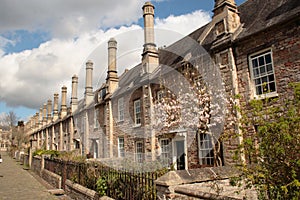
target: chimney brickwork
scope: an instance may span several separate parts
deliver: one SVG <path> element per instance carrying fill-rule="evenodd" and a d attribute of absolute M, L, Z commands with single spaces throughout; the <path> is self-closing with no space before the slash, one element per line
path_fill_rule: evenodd
<path fill-rule="evenodd" d="M 108 68 L 107 77 L 108 93 L 112 94 L 117 88 L 118 86 L 118 78 L 116 61 L 117 57 L 117 41 L 113 38 L 111 38 L 108 42 Z"/>
<path fill-rule="evenodd" d="M 93 62 L 89 60 L 89 61 L 86 62 L 86 78 L 85 95 L 85 105 L 89 105 L 94 99 L 92 83 L 93 81 L 92 82 L 93 70 Z"/>
<path fill-rule="evenodd" d="M 213 12 L 214 12 L 213 21 L 216 21 L 215 30 L 217 36 L 224 34 L 230 33 L 234 33 L 238 28 L 240 25 L 240 20 L 239 13 L 237 7 L 237 6 L 234 0 L 215 0 L 215 4 Z"/>
<path fill-rule="evenodd" d="M 58 118 L 58 101 L 59 95 L 60 94 L 56 93 L 54 95 L 54 99 L 53 114 L 53 121 L 56 121 Z"/>
<path fill-rule="evenodd" d="M 77 111 L 78 105 L 78 98 L 77 94 L 78 86 L 78 76 L 74 75 L 72 78 L 72 89 L 71 104 L 71 110 L 73 113 L 76 109 Z"/>
<path fill-rule="evenodd" d="M 52 113 L 51 115 L 52 111 L 52 101 L 49 99 L 47 103 L 47 122 L 48 124 L 52 122 Z"/>
<path fill-rule="evenodd" d="M 158 51 L 156 47 L 154 33 L 154 8 L 153 4 L 150 3 L 152 2 L 146 2 L 143 7 L 144 27 L 144 47 L 142 57 L 142 61 L 143 71 L 146 73 L 151 73 L 158 67 L 159 63 L 158 55 Z"/>
<path fill-rule="evenodd" d="M 67 87 L 65 86 L 64 85 L 61 89 L 61 95 L 62 93 L 61 102 L 61 107 L 60 114 L 60 118 L 64 118 L 67 114 L 67 107 L 66 103 L 67 91 Z"/>

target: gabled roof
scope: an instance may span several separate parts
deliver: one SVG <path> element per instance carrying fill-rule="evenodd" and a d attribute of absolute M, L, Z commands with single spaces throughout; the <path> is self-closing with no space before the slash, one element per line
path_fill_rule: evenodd
<path fill-rule="evenodd" d="M 293 18 L 296 16 L 300 16 L 300 0 L 249 0 L 239 6 L 238 11 L 239 9 L 241 22 L 243 24 L 243 28 L 242 32 L 238 35 L 237 39 L 242 39 L 240 38 L 246 37 L 275 25 L 284 22 Z"/>

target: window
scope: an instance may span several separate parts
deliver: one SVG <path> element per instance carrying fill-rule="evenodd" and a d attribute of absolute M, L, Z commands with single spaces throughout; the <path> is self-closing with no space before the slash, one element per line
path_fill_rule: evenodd
<path fill-rule="evenodd" d="M 140 100 L 136 100 L 135 102 L 134 100 L 134 119 L 135 125 L 140 125 L 141 123 L 141 107 Z"/>
<path fill-rule="evenodd" d="M 124 98 L 123 97 L 119 99 L 118 100 L 118 121 L 124 121 Z"/>
<path fill-rule="evenodd" d="M 249 61 L 250 59 L 250 65 L 251 75 L 255 88 L 255 93 L 258 97 L 259 96 L 263 94 L 274 93 L 276 93 L 276 88 L 275 77 L 272 59 L 272 55 L 271 50 L 269 50 L 262 53 L 250 56 Z"/>
<path fill-rule="evenodd" d="M 97 112 L 98 114 L 97 108 L 94 112 L 94 128 L 99 128 L 98 116 Z"/>
<path fill-rule="evenodd" d="M 201 165 L 213 165 L 214 163 L 214 155 L 213 148 L 212 139 L 210 134 L 206 134 L 200 133 L 199 136 L 199 161 Z"/>
<path fill-rule="evenodd" d="M 168 139 L 162 139 L 160 140 L 161 150 L 161 161 L 165 164 L 169 165 L 170 163 L 170 140 Z"/>
<path fill-rule="evenodd" d="M 164 97 L 163 90 L 161 90 L 157 92 L 157 101 L 160 102 L 163 98 Z"/>
<path fill-rule="evenodd" d="M 125 157 L 124 142 L 124 137 L 119 137 L 118 140 L 118 157 Z"/>
<path fill-rule="evenodd" d="M 217 23 L 216 22 L 215 28 L 215 32 L 216 36 L 218 36 L 224 33 L 225 33 L 225 24 L 223 19 L 222 21 L 221 21 Z"/>
<path fill-rule="evenodd" d="M 136 142 L 136 162 L 141 163 L 143 162 L 143 142 L 139 141 L 140 142 Z"/>

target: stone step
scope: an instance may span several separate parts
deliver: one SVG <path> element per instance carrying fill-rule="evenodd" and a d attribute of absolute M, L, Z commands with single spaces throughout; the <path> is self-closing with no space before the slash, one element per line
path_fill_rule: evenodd
<path fill-rule="evenodd" d="M 49 193 L 53 195 L 59 196 L 60 195 L 64 195 L 65 193 L 66 192 L 62 189 L 52 189 L 48 190 Z"/>

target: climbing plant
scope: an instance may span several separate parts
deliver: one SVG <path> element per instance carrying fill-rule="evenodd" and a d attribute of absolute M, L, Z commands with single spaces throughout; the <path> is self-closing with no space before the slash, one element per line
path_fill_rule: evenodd
<path fill-rule="evenodd" d="M 286 96 L 283 100 L 279 98 L 267 98 L 260 100 L 254 100 L 242 106 L 244 108 L 239 110 L 241 114 L 240 128 L 243 139 L 239 149 L 236 153 L 236 159 L 241 158 L 238 154 L 243 154 L 246 159 L 246 163 L 239 159 L 238 166 L 242 172 L 242 176 L 234 178 L 232 183 L 235 184 L 242 180 L 245 181 L 248 187 L 256 187 L 259 199 L 300 199 L 300 83 L 290 85 L 294 95 Z"/>

